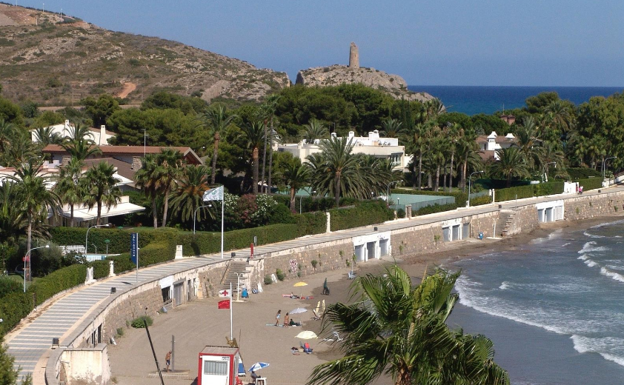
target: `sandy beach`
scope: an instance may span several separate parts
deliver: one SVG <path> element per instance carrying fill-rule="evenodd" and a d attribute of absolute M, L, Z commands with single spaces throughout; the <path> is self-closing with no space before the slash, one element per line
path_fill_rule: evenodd
<path fill-rule="evenodd" d="M 262 294 L 252 295 L 246 303 L 233 303 L 233 335 L 238 341 L 246 368 L 259 361 L 271 363 L 258 374 L 266 377 L 271 384 L 304 384 L 315 365 L 337 358 L 342 354 L 335 344 L 321 341 L 330 331 L 321 332 L 321 322 L 313 320 L 312 310 L 319 301 L 325 300 L 326 305 L 337 302 L 347 302 L 349 298 L 349 287 L 352 282 L 347 276 L 349 268 L 315 274 L 302 278 L 309 286 L 294 289 L 295 279 L 265 286 Z M 164 367 L 165 355 L 170 349 L 173 334 L 175 338 L 174 373 L 164 373 L 166 384 L 193 384 L 197 374 L 197 356 L 205 345 L 225 345 L 230 332 L 230 311 L 217 309 L 218 297 L 188 303 L 154 318 L 154 324 L 150 329 L 159 364 Z M 609 218 L 601 218 L 582 222 L 549 224 L 530 233 L 500 240 L 471 240 L 457 243 L 443 252 L 439 252 L 409 256 L 397 261 L 410 275 L 415 283 L 419 282 L 426 269 L 431 271 L 437 266 L 459 259 L 496 251 L 511 249 L 537 238 L 546 237 L 553 230 L 564 227 L 580 227 L 605 222 Z M 117 346 L 109 346 L 110 362 L 114 381 L 118 384 L 130 385 L 153 384 L 157 379 L 156 368 L 145 330 L 126 328 L 124 336 L 117 339 Z M 291 347 L 298 347 L 300 340 L 294 337 L 303 330 L 312 330 L 321 336 L 317 339 L 309 341 L 315 353 L 295 355 L 291 354 Z M 277 310 L 282 310 L 281 322 L 285 313 L 299 307 L 305 307 L 309 311 L 290 317 L 302 323 L 302 327 L 274 327 Z M 357 274 L 378 273 L 395 260 L 387 259 L 358 264 L 356 268 Z M 282 296 L 292 292 L 299 295 L 314 297 L 308 300 L 294 299 Z M 323 283 L 326 278 L 331 292 L 329 296 L 321 295 Z"/>

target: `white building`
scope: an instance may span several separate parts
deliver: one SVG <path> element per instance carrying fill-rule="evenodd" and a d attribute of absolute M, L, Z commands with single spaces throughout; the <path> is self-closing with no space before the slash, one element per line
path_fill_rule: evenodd
<path fill-rule="evenodd" d="M 477 137 L 476 141 L 480 148 L 480 154 L 483 160 L 487 160 L 493 158 L 496 160 L 499 160 L 499 156 L 497 152 L 499 150 L 508 148 L 515 144 L 517 141 L 513 134 L 509 133 L 505 136 L 499 136 L 494 130 L 490 135 L 486 136 L 485 135 L 481 135 Z"/>
<path fill-rule="evenodd" d="M 411 159 L 411 156 L 406 156 L 405 151 L 405 146 L 400 146 L 397 138 L 386 138 L 380 137 L 378 131 L 374 130 L 366 137 L 356 137 L 353 131 L 350 131 L 348 138 L 354 143 L 353 154 L 363 154 L 372 156 L 383 159 L 389 159 L 396 170 L 404 171 Z M 320 140 L 316 139 L 313 143 L 308 143 L 304 140 L 298 143 L 277 144 L 274 150 L 281 152 L 288 152 L 299 158 L 304 162 L 307 162 L 307 157 L 312 154 L 322 152 L 319 145 Z"/>
<path fill-rule="evenodd" d="M 100 129 L 94 128 L 89 128 L 90 133 L 89 135 L 91 139 L 95 142 L 95 144 L 100 146 L 109 145 L 109 140 L 116 136 L 113 132 L 107 131 L 105 125 L 101 125 Z M 71 135 L 75 127 L 71 124 L 70 124 L 69 120 L 65 120 L 64 124 L 60 124 L 49 126 L 52 130 L 51 134 L 63 138 Z M 31 133 L 31 137 L 33 142 L 39 142 L 36 134 L 36 129 L 34 129 L 30 131 Z"/>

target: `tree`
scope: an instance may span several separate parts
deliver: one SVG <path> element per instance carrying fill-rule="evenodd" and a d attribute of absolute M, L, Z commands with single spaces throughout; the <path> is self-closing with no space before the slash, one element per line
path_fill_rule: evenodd
<path fill-rule="evenodd" d="M 277 105 L 281 97 L 280 95 L 273 95 L 267 96 L 267 98 L 261 107 L 261 110 L 265 120 L 269 120 L 270 124 L 267 137 L 267 133 L 265 128 L 265 147 L 263 164 L 262 179 L 264 186 L 265 179 L 264 164 L 266 163 L 267 139 L 268 139 L 268 144 L 269 158 L 268 179 L 267 184 L 268 192 L 271 193 L 272 183 L 273 150 L 273 141 L 280 138 L 276 134 L 274 126 L 274 121 Z"/>
<path fill-rule="evenodd" d="M 285 184 L 289 186 L 290 204 L 290 208 L 292 212 L 296 212 L 295 201 L 295 195 L 298 190 L 308 185 L 310 176 L 310 168 L 304 164 L 302 164 L 299 158 L 292 158 L 285 166 L 283 173 L 283 179 Z"/>
<path fill-rule="evenodd" d="M 118 204 L 121 200 L 121 191 L 117 184 L 121 181 L 114 176 L 116 171 L 114 166 L 102 161 L 92 167 L 86 172 L 83 180 L 84 200 L 87 205 L 90 209 L 97 206 L 96 225 L 100 225 L 100 221 L 102 213 L 102 207 L 104 206 L 108 209 Z"/>
<path fill-rule="evenodd" d="M 183 169 L 180 177 L 175 188 L 172 193 L 172 198 L 171 203 L 172 207 L 179 214 L 182 221 L 188 221 L 192 220 L 196 209 L 203 205 L 203 195 L 210 187 L 208 176 L 210 170 L 205 165 L 186 165 Z M 197 221 L 202 221 L 202 210 L 198 212 Z"/>
<path fill-rule="evenodd" d="M 158 166 L 158 160 L 156 154 L 147 154 L 145 158 L 142 159 L 142 166 L 135 175 L 136 186 L 142 190 L 145 196 L 146 196 L 150 199 L 152 206 L 153 225 L 156 229 L 158 226 L 158 217 L 157 204 L 156 206 L 159 185 Z"/>
<path fill-rule="evenodd" d="M 214 185 L 216 177 L 217 162 L 219 145 L 221 138 L 221 134 L 232 124 L 233 120 L 237 118 L 237 116 L 233 114 L 229 116 L 226 115 L 226 111 L 224 107 L 219 105 L 208 110 L 203 116 L 208 126 L 212 132 L 214 140 L 210 183 Z"/>
<path fill-rule="evenodd" d="M 499 150 L 497 152 L 499 159 L 493 163 L 490 169 L 491 175 L 503 177 L 507 180 L 507 187 L 510 187 L 512 178 L 517 177 L 529 177 L 530 175 L 527 164 L 523 155 L 519 149 L 511 146 L 510 148 Z"/>
<path fill-rule="evenodd" d="M 46 184 L 49 180 L 42 172 L 42 162 L 32 157 L 29 161 L 21 165 L 16 169 L 15 174 L 11 179 L 17 182 L 19 199 L 14 203 L 24 215 L 27 220 L 27 250 L 32 249 L 32 243 L 33 227 L 40 225 L 46 220 L 50 210 L 53 214 L 59 209 L 59 197 L 52 191 L 48 190 Z"/>
<path fill-rule="evenodd" d="M 181 175 L 181 171 L 183 156 L 178 150 L 168 148 L 160 150 L 162 151 L 157 157 L 157 164 L 158 164 L 156 173 L 157 177 L 157 188 L 159 193 L 163 194 L 163 214 L 162 225 L 166 227 L 168 214 L 169 198 L 170 194 L 176 186 L 177 180 Z"/>
<path fill-rule="evenodd" d="M 62 141 L 58 134 L 53 132 L 53 128 L 49 126 L 47 127 L 40 127 L 34 130 L 34 139 L 43 147 L 44 147 L 50 144 L 58 144 Z"/>
<path fill-rule="evenodd" d="M 254 195 L 258 194 L 259 172 L 259 149 L 263 142 L 264 138 L 264 123 L 260 121 L 256 121 L 244 125 L 242 129 L 243 133 L 248 149 L 251 149 L 251 163 L 253 175 L 253 179 L 252 190 Z"/>
<path fill-rule="evenodd" d="M 15 369 L 14 362 L 14 357 L 8 354 L 6 346 L 4 344 L 3 340 L 0 340 L 0 384 L 5 385 L 18 385 L 20 369 Z"/>
<path fill-rule="evenodd" d="M 62 139 L 61 145 L 72 157 L 82 161 L 91 156 L 101 153 L 101 151 L 93 139 L 94 136 L 86 125 L 80 124 L 76 125 L 70 126 L 69 134 Z"/>
<path fill-rule="evenodd" d="M 402 137 L 400 136 L 406 132 L 401 121 L 394 119 L 390 118 L 386 118 L 386 119 L 382 121 L 382 131 L 385 137 L 396 138 Z"/>
<path fill-rule="evenodd" d="M 83 189 L 84 185 L 82 181 L 82 170 L 84 163 L 77 158 L 72 157 L 66 165 L 61 167 L 54 189 L 60 199 L 60 203 L 69 205 L 70 209 L 70 223 L 72 228 L 74 225 L 74 206 L 82 202 L 84 193 Z"/>
<path fill-rule="evenodd" d="M 307 384 L 360 385 L 371 383 L 383 374 L 390 375 L 396 385 L 426 384 L 467 384 L 471 383 L 486 384 L 508 384 L 509 380 L 506 372 L 493 362 L 492 343 L 483 336 L 465 336 L 461 331 L 451 332 L 445 323 L 459 296 L 451 291 L 460 273 L 450 274 L 440 270 L 424 279 L 419 286 L 413 287 L 408 274 L 396 265 L 386 269 L 386 274 L 376 276 L 371 274 L 357 278 L 353 285 L 353 297 L 356 301 L 351 304 L 338 303 L 330 305 L 323 319 L 323 331 L 332 328 L 345 337 L 340 346 L 344 357 L 315 366 Z"/>
<path fill-rule="evenodd" d="M 304 131 L 303 138 L 307 143 L 314 144 L 314 140 L 326 139 L 329 134 L 328 130 L 322 122 L 313 118 L 308 124 L 304 126 Z"/>
<path fill-rule="evenodd" d="M 92 119 L 94 126 L 98 127 L 106 124 L 106 120 L 115 112 L 121 110 L 119 103 L 113 96 L 105 94 L 101 94 L 97 100 L 92 97 L 88 97 L 82 101 L 86 112 Z"/>
<path fill-rule="evenodd" d="M 354 142 L 346 138 L 330 137 L 330 140 L 323 140 L 320 144 L 322 154 L 320 158 L 311 157 L 314 171 L 313 183 L 316 190 L 334 195 L 336 207 L 338 208 L 341 194 L 348 194 L 357 184 L 358 180 L 361 176 L 357 171 L 357 158 L 352 153 Z M 321 164 L 314 164 L 319 160 Z"/>

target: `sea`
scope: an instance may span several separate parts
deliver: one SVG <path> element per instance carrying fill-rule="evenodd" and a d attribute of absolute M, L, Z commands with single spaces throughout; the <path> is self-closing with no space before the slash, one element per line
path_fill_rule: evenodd
<path fill-rule="evenodd" d="M 455 271 L 461 269 L 462 274 L 456 283 L 456 288 L 461 300 L 447 321 L 450 327 L 461 328 L 469 334 L 484 334 L 494 342 L 495 361 L 509 372 L 512 384 L 624 384 L 624 237 L 624 221 L 620 220 L 584 228 L 560 229 L 544 237 L 506 251 L 496 252 L 454 262 L 444 267 Z"/>
<path fill-rule="evenodd" d="M 561 99 L 568 100 L 577 105 L 587 102 L 594 96 L 602 96 L 606 97 L 624 91 L 624 87 L 544 87 L 540 86 L 528 87 L 498 86 L 441 86 L 411 85 L 407 88 L 415 92 L 426 92 L 441 100 L 449 112 L 460 112 L 468 115 L 485 114 L 492 114 L 499 111 L 525 107 L 525 101 L 528 97 L 535 96 L 543 92 L 556 92 Z"/>

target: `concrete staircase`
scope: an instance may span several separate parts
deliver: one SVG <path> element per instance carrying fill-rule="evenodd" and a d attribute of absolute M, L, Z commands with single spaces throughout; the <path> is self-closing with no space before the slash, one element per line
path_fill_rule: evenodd
<path fill-rule="evenodd" d="M 244 262 L 231 261 L 221 283 L 221 289 L 230 289 L 230 282 L 232 285 L 233 292 L 237 291 L 238 276 L 240 276 L 241 287 L 245 281 L 247 270 L 247 263 L 243 261 Z"/>
<path fill-rule="evenodd" d="M 502 226 L 501 236 L 504 237 L 508 235 L 514 220 L 515 214 L 515 212 L 511 210 L 501 210 L 499 217 L 500 222 Z"/>

